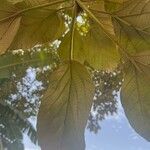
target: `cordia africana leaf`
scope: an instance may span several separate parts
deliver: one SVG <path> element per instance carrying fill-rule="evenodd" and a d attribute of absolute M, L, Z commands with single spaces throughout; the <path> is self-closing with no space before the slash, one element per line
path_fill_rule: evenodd
<path fill-rule="evenodd" d="M 84 10 L 89 16 L 89 21 L 90 29 L 86 37 L 82 37 L 77 35 L 79 38 L 77 42 L 76 40 L 76 33 L 75 26 L 71 29 L 71 41 L 76 41 L 71 44 L 71 47 L 75 47 L 72 44 L 79 45 L 74 50 L 74 52 L 70 52 L 74 55 L 73 58 L 81 62 L 88 61 L 93 67 L 103 69 L 111 70 L 115 68 L 119 62 L 120 57 L 116 48 L 116 43 L 114 43 L 115 36 L 113 24 L 112 24 L 110 15 L 105 12 L 104 1 L 96 1 L 92 2 L 88 0 L 84 1 L 77 0 L 73 2 Z M 10 18 L 15 17 L 22 16 L 21 23 L 17 33 L 9 49 L 15 49 L 22 48 L 24 49 L 29 48 L 37 44 L 42 43 L 53 40 L 59 37 L 63 32 L 64 23 L 61 19 L 59 14 L 57 10 L 60 6 L 59 4 L 65 3 L 67 7 L 67 2 L 62 0 L 54 1 L 48 3 L 47 1 L 39 1 L 26 0 L 19 2 L 17 4 L 9 3 L 14 7 L 16 6 L 18 10 L 12 14 L 8 14 L 4 17 L 1 17 L 0 22 L 4 21 L 7 22 Z M 72 16 L 74 23 L 77 16 L 77 7 L 73 6 L 75 7 L 71 7 L 72 11 L 74 12 Z M 69 54 L 70 49 L 66 51 Z M 103 12 L 104 13 L 99 13 L 99 10 Z M 82 54 L 80 53 L 82 50 Z M 83 47 L 78 47 L 81 46 Z"/>
<path fill-rule="evenodd" d="M 59 67 L 50 77 L 49 87 L 48 88 L 42 99 L 41 105 L 38 117 L 38 121 L 37 126 L 39 143 L 42 149 L 43 150 L 85 150 L 84 132 L 88 118 L 94 94 L 94 87 L 91 79 L 85 67 L 79 63 L 75 61 L 71 61 Z"/>
<path fill-rule="evenodd" d="M 120 20 L 121 20 L 128 24 L 129 25 L 133 26 L 134 27 L 138 30 L 141 29 L 139 30 L 148 34 L 150 33 L 150 10 L 149 12 L 150 8 L 150 1 L 146 0 L 139 1 L 137 0 L 129 0 L 131 1 L 124 2 L 121 9 L 116 13 L 119 16 Z"/>
<path fill-rule="evenodd" d="M 60 37 L 65 30 L 65 27 L 63 19 L 58 10 L 60 5 L 64 2 L 63 0 L 49 1 L 51 2 L 47 1 L 29 0 L 25 0 L 13 3 L 9 1 L 2 0 L 0 7 L 1 11 L 0 12 L 0 37 L 2 37 L 1 46 L 2 47 L 0 51 L 1 54 L 5 52 L 6 50 L 19 49 L 21 48 L 24 49 L 30 48 L 37 44 L 42 44 L 48 42 L 50 42 Z M 18 21 L 16 20 L 20 20 L 20 22 Z M 8 37 L 8 33 L 10 34 Z"/>
<path fill-rule="evenodd" d="M 0 24 L 0 54 L 3 54 L 10 46 L 20 26 L 21 17 L 16 17 L 18 18 L 10 18 L 9 20 L 5 21 L 1 21 Z M 7 17 L 7 15 L 11 15 L 11 11 L 12 13 L 15 9 L 15 7 L 8 2 L 3 0 L 1 0 L 0 3 L 1 3 L 0 8 L 1 12 L 0 10 L 0 20 L 4 18 L 5 17 Z"/>
<path fill-rule="evenodd" d="M 15 4 L 25 1 L 23 0 L 6 0 L 9 2 L 13 4 Z"/>
<path fill-rule="evenodd" d="M 116 35 L 121 46 L 125 48 L 123 49 L 127 52 L 131 54 L 135 54 L 143 51 L 147 51 L 150 50 L 150 32 L 149 28 L 150 22 L 150 15 L 149 10 L 150 6 L 150 2 L 145 0 L 141 1 L 133 0 L 130 1 L 126 2 L 125 1 L 119 11 L 116 12 L 113 18 L 114 25 L 116 33 Z"/>
<path fill-rule="evenodd" d="M 107 14 L 102 14 L 97 11 L 100 10 L 104 12 L 105 12 L 104 3 L 104 1 L 96 1 L 92 2 L 87 0 L 88 1 L 80 2 L 82 1 L 77 1 L 77 7 L 81 7 L 87 15 L 87 24 L 82 25 L 84 29 L 85 27 L 86 34 L 82 33 L 79 31 L 77 18 L 81 16 L 82 12 L 79 16 L 72 14 L 73 18 L 73 21 L 71 29 L 69 33 L 63 38 L 62 43 L 59 50 L 61 58 L 65 60 L 70 58 L 70 52 L 71 50 L 72 57 L 73 59 L 78 61 L 82 63 L 86 60 L 92 66 L 97 69 L 101 69 L 112 70 L 116 67 L 119 62 L 120 58 L 120 56 L 117 49 L 116 50 L 116 45 L 113 41 L 112 39 L 115 39 L 115 35 L 113 25 L 110 16 Z M 87 26 L 89 26 L 89 30 L 88 28 Z M 76 11 L 76 7 L 75 10 L 73 11 Z"/>
<path fill-rule="evenodd" d="M 104 0 L 105 4 L 105 8 L 107 11 L 108 12 L 113 13 L 119 10 L 126 2 L 131 1 L 129 0 Z"/>
<path fill-rule="evenodd" d="M 150 81 L 150 66 L 146 63 L 149 63 L 147 61 L 143 61 L 144 56 L 140 54 L 137 56 L 133 57 L 135 62 L 136 62 L 136 67 L 132 64 L 128 62 L 128 66 L 126 63 L 125 70 L 125 75 L 124 80 L 125 80 L 122 86 L 121 93 L 121 102 L 122 102 L 125 113 L 128 119 L 130 124 L 137 133 L 147 140 L 150 141 Z M 145 58 L 147 57 L 146 55 Z"/>
<path fill-rule="evenodd" d="M 1 23 L 0 26 L 0 54 L 2 54 L 9 48 L 11 44 L 14 39 L 15 35 L 16 35 L 18 30 L 20 26 L 21 17 L 19 17 L 15 19 L 10 19 L 9 21 Z"/>

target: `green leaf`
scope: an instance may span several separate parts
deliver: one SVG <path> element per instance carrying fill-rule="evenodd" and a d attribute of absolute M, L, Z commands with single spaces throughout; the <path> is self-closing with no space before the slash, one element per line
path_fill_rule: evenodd
<path fill-rule="evenodd" d="M 16 17 L 18 18 L 11 18 L 7 21 L 1 21 L 0 24 L 0 54 L 3 54 L 10 46 L 20 26 L 21 17 Z M 6 18 L 8 14 L 11 15 L 11 10 L 12 12 L 14 8 L 7 2 L 5 1 L 4 3 L 2 0 L 0 7 L 0 20 L 4 18 L 5 16 Z M 8 11 L 5 11 L 6 10 Z"/>
<path fill-rule="evenodd" d="M 129 0 L 104 0 L 105 4 L 105 7 L 107 11 L 113 13 L 119 10 L 125 3 L 126 2 L 131 1 Z"/>
<path fill-rule="evenodd" d="M 130 63 L 129 62 L 127 66 L 126 64 L 125 72 L 125 76 L 124 78 L 125 80 L 122 86 L 121 93 L 121 99 L 125 113 L 131 125 L 137 133 L 141 135 L 141 136 L 149 141 L 150 141 L 150 81 L 150 69 L 149 65 L 146 65 L 146 60 L 144 64 L 143 62 L 143 55 L 139 54 L 138 56 L 134 57 L 133 56 L 135 63 L 136 61 L 136 67 Z"/>
<path fill-rule="evenodd" d="M 18 3 L 23 2 L 23 0 L 6 0 L 9 2 L 13 4 L 17 4 Z"/>
<path fill-rule="evenodd" d="M 103 0 L 107 2 L 117 3 L 121 4 L 127 1 L 130 1 L 128 0 Z"/>
<path fill-rule="evenodd" d="M 122 8 L 113 15 L 113 20 L 116 33 L 116 35 L 120 44 L 124 49 L 124 51 L 125 51 L 130 54 L 135 54 L 143 51 L 147 51 L 150 50 L 150 32 L 149 28 L 150 22 L 150 15 L 149 11 L 150 7 L 150 2 L 145 0 L 141 1 L 140 2 L 136 0 L 131 0 L 133 1 L 129 1 L 122 4 Z"/>
<path fill-rule="evenodd" d="M 136 28 L 137 28 L 137 30 L 139 29 L 144 32 L 148 34 L 150 31 L 150 10 L 149 12 L 150 8 L 150 1 L 146 0 L 139 1 L 137 0 L 130 0 L 132 1 L 124 2 L 122 5 L 122 6 L 121 10 L 117 12 L 117 14 L 122 21 L 123 19 L 123 21 L 128 23 L 130 25 Z"/>
<path fill-rule="evenodd" d="M 135 55 L 134 56 L 135 61 L 143 65 L 150 66 L 150 51 L 144 51 Z"/>
<path fill-rule="evenodd" d="M 84 66 L 79 63 L 75 61 L 70 62 L 65 64 L 59 67 L 60 68 L 51 74 L 50 79 L 50 84 L 47 91 L 43 97 L 39 113 L 38 120 L 38 126 L 37 124 L 38 134 L 39 143 L 43 150 L 85 150 L 84 132 L 88 118 L 94 94 L 94 87 L 91 79 L 87 71 Z"/>
<path fill-rule="evenodd" d="M 3 47 L 0 50 L 1 54 L 5 52 L 6 50 L 19 49 L 21 48 L 24 49 L 33 47 L 34 45 L 43 43 L 50 42 L 60 37 L 65 30 L 65 27 L 63 19 L 59 12 L 60 6 L 61 3 L 62 5 L 63 0 L 54 1 L 48 2 L 50 1 L 43 1 L 39 2 L 38 0 L 26 0 L 13 4 L 15 3 L 8 2 L 4 0 L 0 0 L 2 1 L 2 3 L 0 7 L 0 37 L 2 37 L 1 46 Z M 20 20 L 21 17 L 21 22 Z M 7 35 L 10 34 L 9 36 Z"/>
<path fill-rule="evenodd" d="M 78 0 L 77 2 L 77 6 L 73 8 L 75 13 L 72 13 L 73 23 L 70 31 L 62 41 L 62 43 L 60 46 L 60 55 L 64 60 L 69 59 L 71 54 L 72 59 L 76 60 L 82 63 L 86 60 L 92 66 L 97 69 L 102 69 L 111 70 L 115 68 L 119 62 L 120 58 L 120 57 L 116 48 L 116 43 L 114 43 L 112 39 L 115 39 L 114 29 L 111 21 L 111 17 L 107 14 L 105 13 L 104 2 L 102 1 L 87 1 L 83 2 Z M 80 27 L 82 28 L 86 31 L 85 35 L 82 34 L 78 28 L 77 15 L 81 17 L 81 13 L 77 14 L 77 10 L 80 8 L 89 16 L 85 19 L 87 19 L 87 23 Z M 99 13 L 99 9 L 100 10 L 104 12 L 103 14 Z M 88 28 L 87 26 L 89 26 L 89 30 Z"/>

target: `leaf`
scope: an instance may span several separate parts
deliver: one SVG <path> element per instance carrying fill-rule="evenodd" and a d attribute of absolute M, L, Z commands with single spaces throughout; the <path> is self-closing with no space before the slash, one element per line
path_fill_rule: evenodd
<path fill-rule="evenodd" d="M 129 2 L 131 0 L 104 0 L 105 4 L 105 7 L 107 11 L 113 13 L 117 11 L 123 6 L 127 3 L 125 2 Z"/>
<path fill-rule="evenodd" d="M 38 128 L 38 135 L 39 143 L 43 150 L 85 150 L 84 132 L 86 125 L 91 106 L 94 93 L 94 87 L 90 77 L 87 71 L 84 66 L 79 63 L 75 61 L 72 61 L 63 65 L 50 76 L 50 84 L 47 91 L 44 95 L 39 112 L 37 130 Z"/>
<path fill-rule="evenodd" d="M 20 24 L 20 22 L 21 18 L 17 18 L 14 20 L 10 20 L 10 21 L 6 23 L 5 22 L 1 25 L 0 32 L 0 36 L 1 34 L 0 39 L 0 54 L 3 54 L 4 53 L 6 49 L 8 49 L 16 34 L 19 28 Z"/>
<path fill-rule="evenodd" d="M 64 60 L 69 59 L 70 59 L 70 52 L 71 50 L 72 59 L 76 60 L 82 63 L 86 60 L 92 66 L 97 69 L 102 69 L 111 70 L 115 68 L 119 62 L 120 58 L 120 57 L 116 48 L 116 43 L 113 42 L 113 39 L 115 39 L 114 29 L 111 21 L 111 17 L 107 14 L 105 13 L 104 2 L 102 1 L 88 1 L 88 0 L 84 2 L 78 0 L 77 3 L 78 7 L 73 10 L 76 14 L 72 14 L 73 22 L 72 21 L 72 26 L 70 31 L 62 41 L 62 43 L 60 46 L 60 55 Z M 85 35 L 82 35 L 82 31 L 81 33 L 78 28 L 77 16 L 82 16 L 80 15 L 85 12 L 88 15 L 87 20 L 87 24 L 83 24 L 83 28 L 85 31 Z M 83 10 L 81 13 L 77 14 L 79 8 Z M 103 14 L 99 13 L 100 10 L 104 12 Z M 89 23 L 89 30 L 87 27 Z"/>
<path fill-rule="evenodd" d="M 46 53 L 42 51 L 41 52 L 35 53 L 31 55 L 28 53 L 26 53 L 22 56 L 17 57 L 19 56 L 17 55 L 9 54 L 9 53 L 4 55 L 0 57 L 0 79 L 8 78 L 9 79 L 12 75 L 14 70 L 16 69 L 16 70 L 22 65 L 27 66 L 31 66 L 35 67 L 44 66 L 45 64 L 49 64 L 53 62 L 54 60 L 51 53 L 49 54 Z"/>
<path fill-rule="evenodd" d="M 115 32 L 119 42 L 127 53 L 131 54 L 135 54 L 143 51 L 147 51 L 150 50 L 150 36 L 149 27 L 150 23 L 149 21 L 150 15 L 149 10 L 150 6 L 150 2 L 145 0 L 142 1 L 132 0 L 131 1 L 125 2 L 122 4 L 122 8 L 113 15 L 113 19 L 115 30 L 117 32 Z"/>
<path fill-rule="evenodd" d="M 136 66 L 141 70 L 137 70 L 137 68 L 129 62 L 127 66 L 126 67 L 125 72 L 125 76 L 124 78 L 125 80 L 122 86 L 121 93 L 121 102 L 122 102 L 125 113 L 131 125 L 137 133 L 147 140 L 150 141 L 150 81 L 150 75 L 149 77 L 150 71 L 150 67 L 147 65 L 143 64 L 137 60 L 136 61 L 137 57 L 137 55 L 134 59 L 136 63 Z M 139 55 L 138 57 L 140 57 L 140 53 Z M 141 57 L 143 57 L 142 54 Z"/>
<path fill-rule="evenodd" d="M 4 0 L 1 1 L 4 3 L 3 6 L 0 6 L 0 35 L 2 36 L 5 31 L 7 31 L 10 33 L 14 33 L 12 37 L 11 35 L 11 40 L 9 40 L 10 37 L 6 35 L 5 37 L 7 37 L 5 41 L 4 41 L 6 44 L 5 48 L 3 43 L 3 51 L 1 50 L 4 53 L 9 47 L 9 50 L 16 49 L 21 49 L 19 48 L 25 49 L 30 48 L 37 44 L 42 44 L 48 42 L 50 42 L 58 38 L 65 31 L 65 27 L 62 16 L 59 14 L 60 5 L 63 1 L 59 0 L 57 1 L 53 1 L 49 2 L 48 0 L 39 2 L 38 0 L 26 0 L 15 3 L 9 2 L 3 2 Z M 21 17 L 21 21 L 19 25 L 21 26 L 17 26 L 15 22 L 12 25 L 10 29 L 9 25 L 12 21 L 13 20 L 19 20 L 17 19 Z M 55 8 L 54 6 L 55 3 Z M 13 8 L 12 10 L 10 9 Z"/>
<path fill-rule="evenodd" d="M 16 11 L 15 7 L 12 4 L 5 0 L 1 0 L 0 11 L 0 21 L 1 19 L 0 24 L 0 54 L 3 54 L 10 46 L 20 26 L 21 18 L 20 16 L 15 18 L 13 17 L 7 20 L 8 21 L 3 20 L 3 18 L 7 18 L 7 17 L 12 15 L 12 13 Z"/>

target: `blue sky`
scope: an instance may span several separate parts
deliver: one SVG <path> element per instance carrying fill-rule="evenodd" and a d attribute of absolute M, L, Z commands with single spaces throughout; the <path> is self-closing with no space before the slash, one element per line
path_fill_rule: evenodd
<path fill-rule="evenodd" d="M 102 122 L 101 123 L 101 131 L 96 135 L 91 133 L 87 131 L 85 134 L 86 140 L 86 146 L 87 144 L 86 150 L 150 150 L 150 142 L 148 142 L 137 134 L 132 128 L 129 124 L 127 119 L 125 115 L 122 107 L 119 100 L 118 110 L 118 114 L 117 114 L 113 116 L 109 116 Z"/>

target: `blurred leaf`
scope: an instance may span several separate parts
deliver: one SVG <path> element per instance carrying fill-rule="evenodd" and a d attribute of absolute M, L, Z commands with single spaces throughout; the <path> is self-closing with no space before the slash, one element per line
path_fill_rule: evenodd
<path fill-rule="evenodd" d="M 105 7 L 108 12 L 113 13 L 117 11 L 123 6 L 127 3 L 126 2 L 132 1 L 130 0 L 104 0 L 105 4 Z"/>
<path fill-rule="evenodd" d="M 136 67 L 130 63 L 127 63 L 129 64 L 125 66 L 125 80 L 122 87 L 121 94 L 121 100 L 127 117 L 131 125 L 135 130 L 138 133 L 143 137 L 149 141 L 150 141 L 150 101 L 149 103 L 150 97 L 150 75 L 150 66 L 145 63 L 144 65 L 142 62 L 143 59 L 144 61 L 143 55 L 139 54 L 138 57 L 133 57 L 136 63 Z M 138 58 L 142 57 L 141 58 L 141 59 Z"/>
<path fill-rule="evenodd" d="M 149 27 L 150 21 L 150 1 L 148 0 L 144 0 L 140 1 L 136 0 L 129 0 L 131 1 L 124 2 L 121 9 L 117 13 L 118 17 L 119 15 L 120 20 L 124 21 L 124 23 L 125 23 L 136 28 L 137 30 L 141 30 L 141 31 L 146 33 L 149 34 L 150 30 L 150 25 Z"/>
<path fill-rule="evenodd" d="M 13 72 L 14 69 L 21 65 L 28 65 L 36 67 L 39 66 L 37 67 L 42 66 L 44 66 L 45 62 L 46 63 L 50 64 L 49 63 L 53 62 L 53 58 L 51 53 L 47 53 L 42 51 L 40 52 L 38 52 L 31 55 L 30 53 L 26 53 L 22 56 L 14 55 L 10 53 L 5 54 L 5 55 L 0 56 L 0 79 L 9 78 L 12 76 Z"/>
<path fill-rule="evenodd" d="M 143 65 L 150 66 L 150 51 L 144 51 L 142 52 L 134 55 L 134 57 L 135 61 L 142 64 Z"/>
<path fill-rule="evenodd" d="M 118 93 L 120 90 L 122 83 L 123 76 L 122 71 L 118 68 L 112 72 L 108 72 L 103 70 L 94 70 L 88 65 L 92 70 L 92 78 L 95 85 L 95 93 L 92 107 L 91 112 L 88 119 L 87 128 L 92 132 L 96 134 L 101 128 L 101 124 L 103 121 L 103 120 L 107 119 L 108 116 L 112 115 L 112 116 L 116 114 L 118 111 Z"/>
<path fill-rule="evenodd" d="M 11 44 L 14 38 L 17 33 L 18 30 L 20 26 L 20 23 L 21 17 L 19 17 L 15 19 L 10 19 L 9 21 L 1 23 L 0 26 L 0 54 L 4 53 L 9 47 Z"/>
<path fill-rule="evenodd" d="M 38 120 L 38 135 L 39 143 L 43 150 L 85 150 L 84 132 L 90 111 L 93 96 L 94 92 L 94 87 L 91 79 L 87 71 L 84 66 L 79 63 L 75 61 L 72 61 L 63 65 L 50 76 L 50 84 L 47 91 L 43 97 L 42 102 L 39 113 Z"/>

